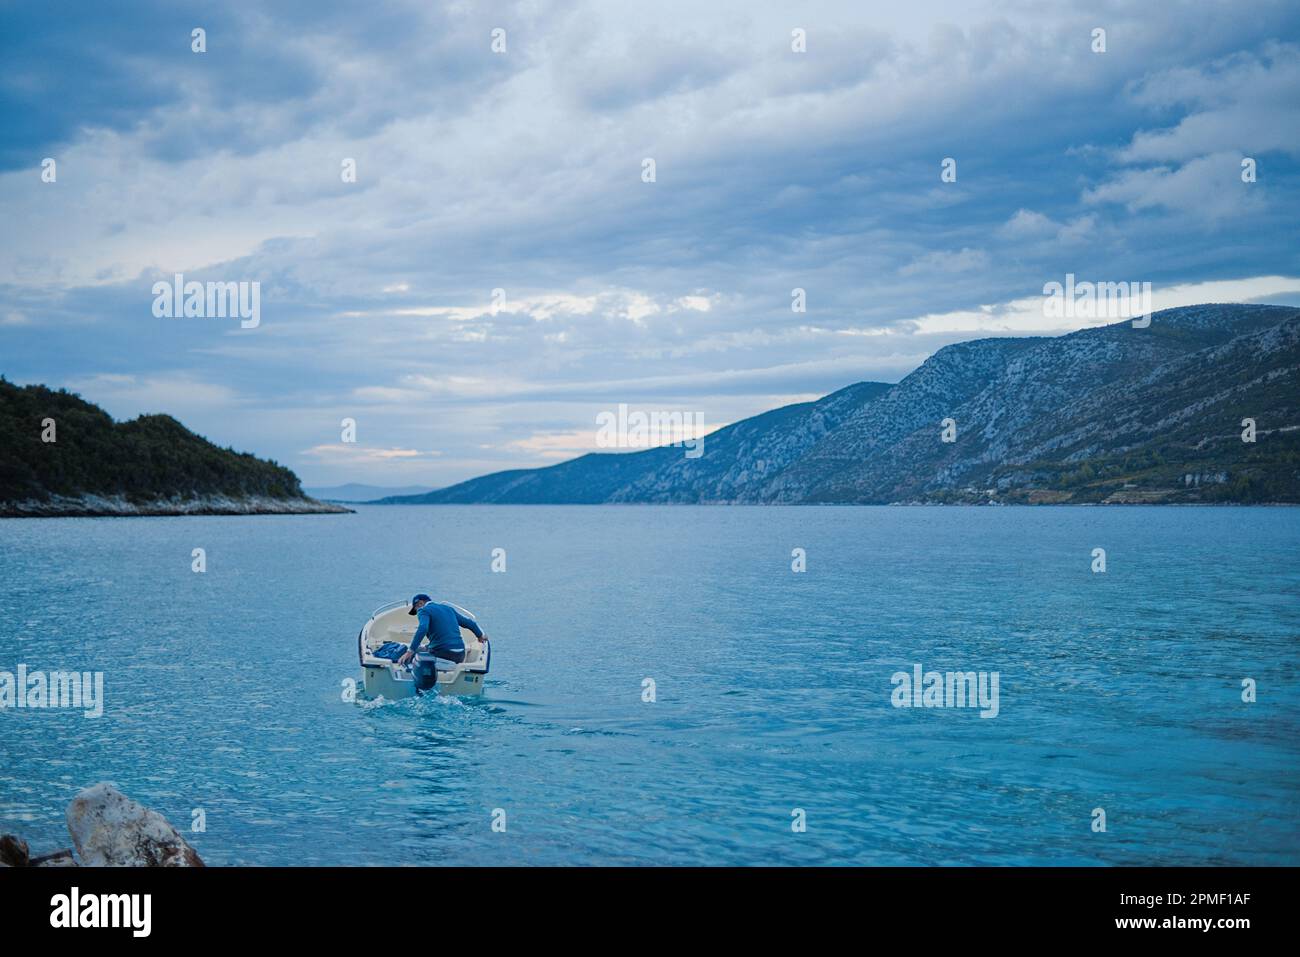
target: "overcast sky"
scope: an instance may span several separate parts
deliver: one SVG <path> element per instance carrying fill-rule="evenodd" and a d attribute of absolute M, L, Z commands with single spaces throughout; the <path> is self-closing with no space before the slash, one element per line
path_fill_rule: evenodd
<path fill-rule="evenodd" d="M 0 372 L 12 381 L 68 387 L 120 418 L 165 411 L 215 442 L 277 459 L 313 483 L 444 484 L 500 468 L 549 464 L 595 448 L 596 414 L 625 402 L 637 409 L 700 412 L 709 428 L 866 379 L 895 382 L 945 343 L 989 334 L 1054 334 L 1083 324 L 1042 318 L 1042 285 L 1073 271 L 1082 280 L 1152 282 L 1157 307 L 1203 301 L 1300 302 L 1300 16 L 1294 3 L 1058 3 L 894 3 L 618 2 L 564 3 L 308 2 L 211 6 L 161 2 L 120 4 L 3 3 L 0 26 Z M 152 284 L 179 271 L 188 279 L 261 283 L 261 325 L 245 330 L 232 318 L 155 318 Z M 957 160 L 957 182 L 940 182 L 944 157 Z M 340 441 L 344 417 L 357 420 L 357 442 Z M 1244 157 L 1257 161 L 1257 182 L 1241 182 Z M 807 312 L 791 311 L 793 288 L 806 289 Z M 206 53 L 191 51 L 193 28 L 206 30 Z M 806 30 L 806 53 L 791 51 L 794 29 Z M 1106 29 L 1106 52 L 1092 52 L 1096 27 Z M 356 160 L 356 183 L 342 182 L 346 158 Z M 44 158 L 55 159 L 56 181 L 42 181 Z M 643 182 L 644 159 L 655 160 L 655 182 Z"/>

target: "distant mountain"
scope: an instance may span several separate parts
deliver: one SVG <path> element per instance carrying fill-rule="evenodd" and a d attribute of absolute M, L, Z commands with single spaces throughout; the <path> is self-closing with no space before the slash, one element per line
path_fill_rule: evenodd
<path fill-rule="evenodd" d="M 354 504 L 371 502 L 384 497 L 422 495 L 434 490 L 431 486 L 401 486 L 397 487 L 379 486 L 354 483 L 325 487 L 313 487 L 304 489 L 305 493 L 314 498 L 325 501 L 344 502 Z"/>
<path fill-rule="evenodd" d="M 982 339 L 946 346 L 896 385 L 862 382 L 811 403 L 788 406 L 733 424 L 706 437 L 702 457 L 687 459 L 682 448 L 663 447 L 635 453 L 593 453 L 555 466 L 490 474 L 427 494 L 383 499 L 384 504 L 495 503 L 978 503 L 1300 502 L 1300 308 L 1283 306 L 1225 304 L 1187 307 L 1158 312 L 1144 330 L 1127 321 L 1055 337 Z M 1256 442 L 1242 441 L 1243 419 L 1255 421 Z M 955 423 L 955 441 L 943 441 L 941 422 Z"/>
<path fill-rule="evenodd" d="M 297 475 L 276 463 L 215 446 L 166 415 L 148 415 L 118 424 L 105 411 L 73 394 L 36 385 L 21 387 L 0 379 L 0 516 L 308 513 L 349 511 L 304 497 Z"/>

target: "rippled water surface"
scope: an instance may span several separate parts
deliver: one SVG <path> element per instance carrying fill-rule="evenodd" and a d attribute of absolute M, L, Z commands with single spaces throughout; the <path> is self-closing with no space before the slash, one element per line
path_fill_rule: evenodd
<path fill-rule="evenodd" d="M 95 720 L 70 711 L 0 710 L 0 831 L 20 833 L 40 852 L 69 844 L 62 813 L 79 788 L 106 779 L 185 829 L 201 807 L 207 831 L 186 836 L 214 864 L 961 864 L 1300 863 L 1300 511 L 1293 509 L 1089 508 L 363 507 L 353 516 L 0 520 L 0 670 L 71 668 L 104 672 L 106 713 Z M 374 606 L 421 590 L 473 609 L 493 639 L 494 659 L 484 699 L 345 703 L 342 684 L 360 675 L 354 636 Z M 927 670 L 998 671 L 1000 713 L 891 707 L 891 675 L 919 663 Z M 1106 548 L 1108 572 L 1091 573 L 1093 548 Z M 206 549 L 207 573 L 191 572 L 191 549 Z M 506 548 L 506 573 L 491 572 L 491 549 Z M 791 572 L 793 548 L 807 549 L 807 572 Z M 1241 681 L 1257 681 L 1258 702 L 1243 703 Z M 1107 832 L 1092 832 L 1093 809 L 1105 809 Z M 792 832 L 793 809 L 806 812 L 807 832 Z M 643 702 L 643 679 L 654 679 L 657 701 Z M 505 833 L 491 829 L 495 808 L 504 809 Z"/>

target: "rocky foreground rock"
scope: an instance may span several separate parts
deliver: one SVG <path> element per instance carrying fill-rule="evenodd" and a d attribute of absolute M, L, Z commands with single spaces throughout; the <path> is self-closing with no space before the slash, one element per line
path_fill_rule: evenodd
<path fill-rule="evenodd" d="M 135 802 L 107 783 L 99 783 L 79 793 L 69 805 L 66 816 L 68 829 L 76 851 L 76 857 L 67 849 L 32 858 L 27 843 L 14 835 L 0 835 L 0 866 L 17 867 L 42 866 L 78 866 L 86 866 L 107 867 L 204 866 L 203 861 L 181 835 L 162 815 Z"/>

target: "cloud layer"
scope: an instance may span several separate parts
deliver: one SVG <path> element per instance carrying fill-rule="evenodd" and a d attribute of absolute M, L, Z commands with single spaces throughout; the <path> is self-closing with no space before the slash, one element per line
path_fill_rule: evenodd
<path fill-rule="evenodd" d="M 1168 298 L 1231 291 L 1240 297 L 1297 302 L 1295 224 L 1300 194 L 1300 17 L 1288 3 L 1075 5 L 919 3 L 885 16 L 860 4 L 656 3 L 649 8 L 533 1 L 512 4 L 280 3 L 265 11 L 242 6 L 4 7 L 0 142 L 0 371 L 12 380 L 68 385 L 120 416 L 166 410 L 215 440 L 277 458 L 311 482 L 446 483 L 491 469 L 538 464 L 594 447 L 595 415 L 620 403 L 702 412 L 710 427 L 866 378 L 897 380 L 942 344 L 974 335 L 1061 331 L 1031 308 L 1044 283 L 1065 276 L 1151 283 Z M 221 319 L 154 319 L 151 284 L 179 272 L 188 279 L 261 282 L 262 322 L 255 330 Z M 340 421 L 357 420 L 357 444 L 340 443 Z M 193 28 L 206 29 L 207 53 L 191 52 Z M 940 181 L 943 159 L 956 160 L 956 182 Z M 807 312 L 791 311 L 793 289 L 806 290 Z M 1092 52 L 1095 27 L 1106 29 L 1106 53 Z M 57 181 L 41 181 L 44 158 L 56 161 Z M 806 31 L 806 53 L 791 51 L 794 29 Z M 1244 158 L 1255 161 L 1256 182 L 1241 181 Z M 493 30 L 504 30 L 505 52 L 492 52 Z M 355 161 L 356 182 L 343 181 L 343 161 Z"/>

